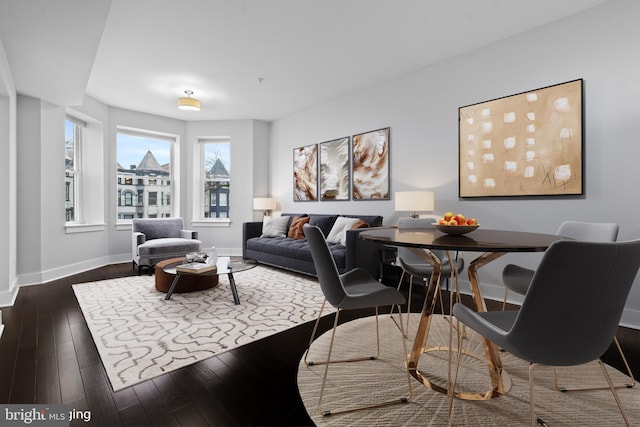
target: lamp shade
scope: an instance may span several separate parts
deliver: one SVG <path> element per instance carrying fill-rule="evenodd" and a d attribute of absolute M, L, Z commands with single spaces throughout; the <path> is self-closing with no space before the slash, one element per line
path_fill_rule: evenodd
<path fill-rule="evenodd" d="M 189 111 L 198 111 L 202 108 L 199 100 L 191 97 L 194 91 L 185 90 L 186 97 L 182 97 L 178 98 L 177 103 L 177 107 L 182 110 Z"/>
<path fill-rule="evenodd" d="M 256 210 L 268 211 L 275 210 L 276 208 L 276 200 L 272 198 L 254 198 L 253 201 L 253 209 Z"/>
<path fill-rule="evenodd" d="M 414 213 L 420 211 L 434 211 L 434 193 L 427 191 L 404 191 L 395 193 L 395 211 L 409 211 Z"/>

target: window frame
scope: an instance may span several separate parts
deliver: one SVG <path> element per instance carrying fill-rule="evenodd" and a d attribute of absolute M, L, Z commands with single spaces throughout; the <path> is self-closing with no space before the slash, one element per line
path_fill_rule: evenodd
<path fill-rule="evenodd" d="M 167 195 L 168 204 L 159 204 L 154 207 L 158 208 L 169 206 L 169 212 L 160 214 L 169 217 L 180 216 L 179 210 L 180 210 L 179 202 L 180 198 L 179 189 L 180 169 L 179 165 L 180 161 L 179 150 L 180 139 L 179 135 L 123 126 L 116 126 L 116 160 L 118 157 L 118 140 L 120 134 L 130 136 L 167 142 L 169 145 L 169 156 L 170 170 L 169 175 L 166 179 L 162 178 L 158 181 L 166 182 L 168 197 Z M 132 202 L 132 206 L 136 208 L 140 207 L 138 199 L 138 192 L 136 188 L 139 184 L 140 180 L 145 181 L 143 177 L 123 177 L 121 183 L 118 170 L 116 165 L 116 185 L 119 190 L 121 186 L 129 186 L 130 191 L 133 191 L 133 196 L 136 200 Z M 120 201 L 115 203 L 116 209 L 116 226 L 119 228 L 129 227 L 132 222 L 129 211 L 119 212 L 120 208 L 125 206 L 124 202 Z M 126 188 L 122 188 L 123 196 Z M 133 217 L 138 217 L 134 212 Z M 177 201 L 172 205 L 171 201 Z"/>
<path fill-rule="evenodd" d="M 100 120 L 77 109 L 66 107 L 62 127 L 62 139 L 66 149 L 66 120 L 82 127 L 78 153 L 76 159 L 78 166 L 74 184 L 76 188 L 74 204 L 74 222 L 67 222 L 65 212 L 64 228 L 66 234 L 106 231 L 105 214 L 106 199 L 105 186 L 108 178 L 105 167 L 104 157 L 106 142 L 104 123 Z M 66 198 L 66 194 L 60 196 Z"/>
<path fill-rule="evenodd" d="M 202 137 L 197 139 L 197 150 L 193 150 L 197 153 L 195 160 L 198 164 L 198 171 L 197 176 L 193 176 L 197 181 L 193 191 L 197 191 L 193 198 L 194 202 L 194 221 L 203 222 L 219 226 L 228 226 L 231 222 L 231 207 L 229 201 L 231 197 L 231 185 L 232 177 L 231 168 L 232 164 L 231 151 L 231 138 L 228 136 L 218 136 L 214 137 Z M 224 166 L 229 170 L 227 201 L 225 206 L 229 209 L 225 216 L 217 217 L 205 217 L 205 203 L 209 202 L 211 205 L 211 193 L 207 198 L 206 189 L 207 182 L 221 181 L 213 179 L 207 177 L 206 158 L 205 152 L 207 144 L 227 144 L 229 153 L 229 164 Z"/>
<path fill-rule="evenodd" d="M 86 127 L 86 122 L 67 114 L 65 117 L 65 128 L 66 122 L 70 122 L 73 126 L 73 134 L 72 138 L 73 144 L 73 168 L 69 169 L 65 166 L 65 180 L 66 184 L 65 193 L 65 225 L 83 224 L 82 199 L 82 170 L 83 138 Z M 73 206 L 73 220 L 67 220 L 66 208 L 69 190 L 70 190 Z M 73 181 L 72 187 L 66 179 L 71 174 Z M 65 156 L 66 152 L 66 129 L 65 131 Z"/>

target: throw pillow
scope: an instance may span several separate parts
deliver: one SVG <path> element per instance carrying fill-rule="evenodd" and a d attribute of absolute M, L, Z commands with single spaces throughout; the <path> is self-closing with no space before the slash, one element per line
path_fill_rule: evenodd
<path fill-rule="evenodd" d="M 287 237 L 295 239 L 304 239 L 304 235 L 303 228 L 304 224 L 308 223 L 310 218 L 307 216 L 296 216 L 293 220 L 289 229 Z"/>
<path fill-rule="evenodd" d="M 328 242 L 346 245 L 346 236 L 347 230 L 351 229 L 354 224 L 361 220 L 356 218 L 338 217 L 335 222 L 327 238 Z"/>
<path fill-rule="evenodd" d="M 318 226 L 323 232 L 324 236 L 328 236 L 329 233 L 336 220 L 337 215 L 319 215 L 311 214 L 309 224 L 311 225 Z"/>
<path fill-rule="evenodd" d="M 263 219 L 262 233 L 261 237 L 285 237 L 287 232 L 287 228 L 289 217 L 287 216 L 275 217 L 265 216 Z"/>
<path fill-rule="evenodd" d="M 370 228 L 370 224 L 367 222 L 363 220 L 358 220 L 357 222 L 353 224 L 351 228 L 354 229 Z"/>

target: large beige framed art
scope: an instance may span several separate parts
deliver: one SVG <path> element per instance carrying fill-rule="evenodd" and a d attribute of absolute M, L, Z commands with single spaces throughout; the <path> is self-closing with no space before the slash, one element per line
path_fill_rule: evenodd
<path fill-rule="evenodd" d="M 583 79 L 564 83 L 459 108 L 459 196 L 463 198 L 484 197 L 519 196 L 582 195 L 584 186 L 583 101 Z"/>

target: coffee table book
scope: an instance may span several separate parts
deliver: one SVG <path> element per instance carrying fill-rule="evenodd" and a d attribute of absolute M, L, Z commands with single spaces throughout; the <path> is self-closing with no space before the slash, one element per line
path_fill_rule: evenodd
<path fill-rule="evenodd" d="M 197 262 L 192 263 L 184 264 L 176 266 L 176 272 L 181 273 L 185 273 L 198 274 L 202 273 L 215 271 L 218 267 L 214 264 L 209 264 Z"/>

